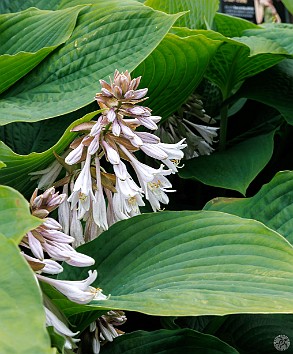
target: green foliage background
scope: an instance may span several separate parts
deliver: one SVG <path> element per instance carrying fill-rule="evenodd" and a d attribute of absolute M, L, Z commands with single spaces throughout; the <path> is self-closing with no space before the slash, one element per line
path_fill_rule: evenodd
<path fill-rule="evenodd" d="M 116 69 L 131 71 L 134 76 L 142 76 L 141 87 L 149 87 L 147 104 L 164 122 L 185 103 L 192 93 L 200 92 L 206 110 L 220 125 L 220 137 L 214 153 L 185 161 L 178 177 L 172 181 L 179 192 L 171 196 L 170 211 L 148 213 L 117 223 L 95 240 L 80 247 L 80 251 L 93 257 L 99 275 L 95 284 L 111 295 L 110 299 L 83 306 L 72 303 L 48 285 L 42 289 L 66 316 L 73 328 L 83 331 L 91 321 L 110 309 L 126 310 L 129 318 L 125 328 L 126 334 L 103 347 L 101 353 L 167 352 L 172 353 L 276 353 L 272 340 L 283 333 L 293 340 L 293 288 L 292 183 L 293 179 L 291 158 L 293 113 L 292 109 L 293 89 L 293 24 L 273 24 L 258 26 L 244 20 L 217 13 L 218 1 L 160 0 L 135 1 L 101 0 L 33 0 L 23 1 L 2 0 L 0 4 L 0 72 L 2 79 L 0 85 L 0 188 L 1 309 L 0 320 L 2 331 L 0 335 L 1 353 L 65 353 L 64 342 L 52 330 L 46 331 L 41 295 L 33 274 L 19 252 L 18 245 L 25 233 L 42 222 L 31 216 L 27 200 L 37 185 L 29 173 L 46 168 L 55 158 L 53 153 L 62 154 L 77 135 L 69 131 L 73 125 L 93 119 L 99 114 L 93 97 L 100 89 L 99 79 L 108 79 Z M 65 266 L 59 278 L 76 280 L 85 278 L 88 269 Z M 283 2 L 292 11 L 291 1 Z M 292 345 L 286 353 L 293 353 Z"/>

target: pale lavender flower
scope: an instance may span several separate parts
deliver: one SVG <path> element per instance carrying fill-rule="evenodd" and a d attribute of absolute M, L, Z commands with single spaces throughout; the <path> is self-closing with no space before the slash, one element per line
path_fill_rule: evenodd
<path fill-rule="evenodd" d="M 84 165 L 79 175 L 74 184 L 72 193 L 68 199 L 68 202 L 71 202 L 71 206 L 72 210 L 78 203 L 78 218 L 81 219 L 89 209 L 92 201 L 95 199 L 92 188 L 92 179 L 90 170 L 91 160 L 91 155 L 87 154 L 86 160 Z"/>
<path fill-rule="evenodd" d="M 24 253 L 24 252 L 20 252 L 36 272 L 37 271 L 53 275 L 61 273 L 63 271 L 63 267 L 60 264 L 53 260 L 49 259 L 45 259 L 41 260 L 30 256 Z M 39 270 L 34 269 L 37 267 Z"/>
<path fill-rule="evenodd" d="M 95 321 L 91 323 L 87 330 L 92 339 L 92 347 L 94 354 L 99 354 L 101 346 L 105 345 L 108 342 L 112 342 L 116 338 L 125 333 L 113 327 L 121 325 L 125 323 L 127 319 L 123 311 L 108 311 L 107 314 L 101 316 Z"/>
<path fill-rule="evenodd" d="M 71 217 L 70 229 L 70 233 L 74 239 L 73 244 L 73 248 L 75 248 L 83 244 L 84 243 L 83 232 L 83 228 L 81 222 L 78 218 L 78 214 L 77 209 L 75 206 L 72 210 Z"/>
<path fill-rule="evenodd" d="M 64 233 L 68 234 L 70 230 L 71 215 L 70 210 L 70 205 L 67 199 L 68 197 L 68 184 L 65 184 L 63 187 L 63 194 L 65 194 L 67 198 L 65 200 L 62 204 L 59 205 L 58 212 L 58 219 L 61 226 L 62 224 L 62 228 L 64 232 Z"/>
<path fill-rule="evenodd" d="M 33 175 L 32 180 L 39 178 L 38 185 L 38 189 L 43 189 L 51 187 L 59 175 L 63 167 L 57 160 L 55 160 L 45 169 L 34 172 L 29 173 L 29 175 Z M 41 176 L 41 178 L 38 177 Z"/>
<path fill-rule="evenodd" d="M 145 205 L 143 201 L 142 196 L 143 196 L 142 191 L 132 179 L 129 174 L 125 180 L 116 179 L 116 187 L 117 191 L 113 197 L 113 210 L 115 215 L 118 220 L 126 219 L 136 215 L 140 214 L 140 210 L 139 207 Z"/>
<path fill-rule="evenodd" d="M 218 127 L 212 127 L 196 124 L 192 122 L 185 120 L 183 121 L 187 124 L 188 124 L 196 129 L 201 135 L 208 144 L 212 144 L 214 140 L 217 136 L 218 135 L 217 132 L 219 129 Z"/>
<path fill-rule="evenodd" d="M 71 151 L 65 159 L 65 161 L 68 165 L 72 165 L 76 163 L 81 159 L 84 147 L 84 146 L 81 142 L 75 149 Z"/>
<path fill-rule="evenodd" d="M 44 308 L 46 316 L 46 327 L 53 326 L 56 332 L 65 338 L 65 343 L 64 347 L 67 349 L 73 349 L 75 343 L 79 341 L 79 339 L 77 339 L 71 338 L 79 334 L 79 331 L 74 333 L 67 327 L 65 323 L 58 318 L 56 314 L 55 314 L 45 306 L 44 307 Z"/>
<path fill-rule="evenodd" d="M 104 230 L 108 229 L 107 215 L 106 208 L 106 203 L 103 192 L 103 188 L 101 183 L 100 166 L 100 162 L 98 158 L 95 159 L 96 169 L 96 179 L 97 189 L 95 193 L 95 199 L 93 202 L 93 208 L 92 212 L 93 218 L 97 226 L 98 226 Z"/>
<path fill-rule="evenodd" d="M 59 291 L 64 295 L 70 300 L 79 304 L 86 304 L 94 300 L 106 300 L 109 298 L 103 294 L 101 289 L 92 287 L 91 284 L 96 280 L 97 276 L 97 271 L 96 270 L 92 271 L 89 271 L 89 276 L 85 280 L 79 281 L 73 281 L 59 280 L 45 277 L 36 273 L 38 280 L 45 282 L 51 285 Z"/>

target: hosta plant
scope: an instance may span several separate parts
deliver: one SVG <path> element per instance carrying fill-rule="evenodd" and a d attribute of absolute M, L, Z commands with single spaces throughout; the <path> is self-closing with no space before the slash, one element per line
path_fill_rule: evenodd
<path fill-rule="evenodd" d="M 51 0 L 3 0 L 0 4 L 0 23 L 1 37 L 0 70 L 3 79 L 0 84 L 0 179 L 1 317 L 1 353 L 179 353 L 273 353 L 292 350 L 293 330 L 293 302 L 292 193 L 293 174 L 290 156 L 293 116 L 292 104 L 293 86 L 293 25 L 272 23 L 259 25 L 218 13 L 218 1 L 125 0 Z M 292 11 L 289 1 L 283 3 Z"/>

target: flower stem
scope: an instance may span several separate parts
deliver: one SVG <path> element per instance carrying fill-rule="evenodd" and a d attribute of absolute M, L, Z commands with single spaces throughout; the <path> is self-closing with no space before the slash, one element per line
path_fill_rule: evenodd
<path fill-rule="evenodd" d="M 224 105 L 221 109 L 220 114 L 221 119 L 220 124 L 220 132 L 219 147 L 219 151 L 224 151 L 226 147 L 227 134 L 228 116 L 228 105 Z"/>

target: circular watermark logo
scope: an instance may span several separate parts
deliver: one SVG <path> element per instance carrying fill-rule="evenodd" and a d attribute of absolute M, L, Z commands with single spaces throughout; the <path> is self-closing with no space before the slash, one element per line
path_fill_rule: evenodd
<path fill-rule="evenodd" d="M 280 335 L 276 336 L 273 343 L 276 350 L 281 351 L 285 351 L 289 348 L 290 344 L 290 340 L 289 340 L 288 336 L 284 335 Z"/>

